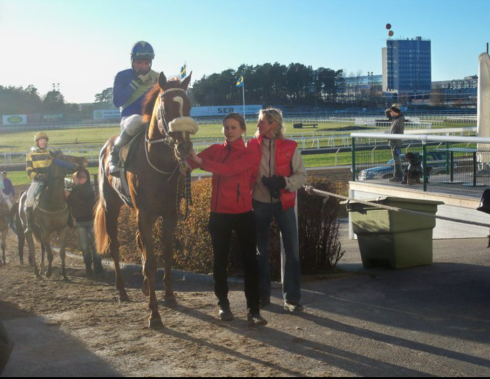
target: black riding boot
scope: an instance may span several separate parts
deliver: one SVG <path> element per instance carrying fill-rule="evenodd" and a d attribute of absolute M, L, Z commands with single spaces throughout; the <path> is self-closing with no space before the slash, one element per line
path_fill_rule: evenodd
<path fill-rule="evenodd" d="M 26 234 L 31 233 L 32 231 L 33 213 L 33 208 L 31 207 L 29 207 L 25 209 L 26 217 L 26 228 L 24 232 Z"/>
<path fill-rule="evenodd" d="M 111 153 L 110 175 L 117 177 L 121 176 L 120 175 L 120 169 L 119 165 L 120 161 L 119 154 L 121 149 L 125 146 L 131 141 L 132 137 L 124 131 L 116 140 Z"/>

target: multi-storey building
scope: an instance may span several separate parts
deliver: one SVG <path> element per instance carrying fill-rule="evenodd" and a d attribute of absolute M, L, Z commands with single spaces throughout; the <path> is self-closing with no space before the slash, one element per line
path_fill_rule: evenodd
<path fill-rule="evenodd" d="M 428 93 L 431 91 L 431 41 L 417 37 L 414 39 L 393 39 L 387 40 L 387 46 L 382 50 L 383 66 L 383 91 L 391 93 L 413 95 Z"/>

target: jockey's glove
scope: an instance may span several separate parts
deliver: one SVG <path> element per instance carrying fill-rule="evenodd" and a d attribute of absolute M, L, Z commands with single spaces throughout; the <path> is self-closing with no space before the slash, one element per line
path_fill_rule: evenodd
<path fill-rule="evenodd" d="M 138 81 L 142 84 L 146 82 L 150 77 L 150 73 L 149 73 L 145 75 L 142 75 L 144 74 L 138 75 Z"/>
<path fill-rule="evenodd" d="M 48 181 L 48 176 L 44 174 L 39 174 L 35 175 L 34 179 L 41 182 L 47 183 Z"/>

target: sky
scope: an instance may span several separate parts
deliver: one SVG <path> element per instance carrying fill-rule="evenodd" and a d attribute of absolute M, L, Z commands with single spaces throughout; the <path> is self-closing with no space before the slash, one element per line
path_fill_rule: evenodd
<path fill-rule="evenodd" d="M 178 75 L 183 64 L 187 63 L 187 73 L 193 72 L 192 81 L 228 69 L 236 69 L 242 64 L 254 65 L 278 62 L 285 65 L 295 62 L 318 68 L 342 69 L 348 74 L 362 72 L 382 73 L 381 49 L 386 45 L 387 33 L 386 24 L 390 23 L 395 34 L 394 38 L 414 38 L 418 36 L 432 40 L 432 81 L 449 80 L 478 74 L 478 56 L 486 50 L 486 43 L 490 41 L 489 20 L 490 0 L 411 0 L 406 2 L 380 0 L 158 0 L 0 0 L 0 86 L 23 86 L 34 85 L 42 96 L 51 90 L 53 83 L 58 83 L 66 102 L 73 103 L 93 102 L 96 94 L 112 86 L 116 73 L 130 67 L 130 52 L 133 45 L 140 40 L 148 41 L 154 47 L 156 55 L 152 67 L 157 71 L 164 71 L 168 77 Z"/>

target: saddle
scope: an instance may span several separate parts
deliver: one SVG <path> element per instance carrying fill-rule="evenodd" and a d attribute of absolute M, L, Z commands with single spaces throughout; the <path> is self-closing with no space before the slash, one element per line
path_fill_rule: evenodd
<path fill-rule="evenodd" d="M 136 135 L 129 143 L 120 150 L 119 157 L 120 161 L 119 165 L 121 170 L 120 178 L 112 178 L 112 184 L 114 188 L 119 194 L 124 203 L 129 206 L 133 207 L 128 184 L 126 177 L 127 168 L 133 157 L 139 142 L 145 136 L 146 130 L 145 130 Z"/>
<path fill-rule="evenodd" d="M 125 173 L 127 166 L 131 160 L 133 156 L 139 141 L 144 135 L 146 131 L 146 128 L 145 130 L 136 135 L 127 145 L 122 148 L 121 149 L 119 155 L 120 162 L 120 166 Z"/>

